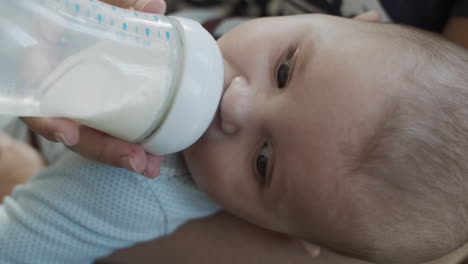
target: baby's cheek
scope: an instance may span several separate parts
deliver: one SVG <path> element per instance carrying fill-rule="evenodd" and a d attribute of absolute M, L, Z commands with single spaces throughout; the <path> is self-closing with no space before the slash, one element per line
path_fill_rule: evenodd
<path fill-rule="evenodd" d="M 202 166 L 198 167 L 196 171 L 192 174 L 197 186 L 205 192 L 211 197 L 218 200 L 219 192 L 224 189 L 224 184 L 225 186 L 223 172 L 214 167 L 216 164 L 209 166 Z"/>
<path fill-rule="evenodd" d="M 213 185 L 212 180 L 213 177 L 212 168 L 213 167 L 212 162 L 210 162 L 211 159 L 207 153 L 207 151 L 202 151 L 204 147 L 197 146 L 197 142 L 195 145 L 184 151 L 184 157 L 189 171 L 193 179 L 199 188 L 208 193 L 210 189 L 213 189 L 209 186 Z"/>
<path fill-rule="evenodd" d="M 244 191 L 239 187 L 244 183 L 247 176 L 245 161 L 245 151 L 241 144 L 233 138 L 222 133 L 218 136 L 207 135 L 183 152 L 189 170 L 198 187 L 208 194 L 214 200 L 219 203 L 224 203 L 233 199 L 235 193 Z M 216 132 L 218 129 L 214 129 Z"/>
<path fill-rule="evenodd" d="M 216 157 L 212 157 L 211 163 L 209 166 L 205 166 L 201 167 L 197 174 L 194 178 L 198 186 L 205 192 L 209 195 L 211 199 L 218 203 L 227 209 L 231 208 L 233 203 L 235 204 L 240 199 L 236 193 L 242 194 L 237 185 L 233 175 L 229 172 L 229 168 L 216 159 Z"/>

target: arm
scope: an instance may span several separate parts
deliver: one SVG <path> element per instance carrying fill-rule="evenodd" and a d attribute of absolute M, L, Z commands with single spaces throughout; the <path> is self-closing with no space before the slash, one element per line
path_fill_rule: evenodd
<path fill-rule="evenodd" d="M 443 34 L 445 37 L 467 48 L 468 48 L 468 0 L 456 0 L 453 7 L 452 17 L 449 20 L 445 27 Z"/>
<path fill-rule="evenodd" d="M 192 221 L 178 229 L 175 233 L 160 239 L 138 245 L 134 247 L 116 252 L 110 257 L 102 260 L 98 263 L 118 264 L 123 263 L 171 263 L 236 264 L 240 263 L 247 264 L 259 264 L 263 263 L 274 264 L 294 263 L 321 264 L 366 264 L 366 262 L 342 256 L 322 248 L 319 256 L 315 257 L 309 254 L 299 242 L 283 235 L 259 228 L 226 213 L 221 213 L 216 215 L 201 219 Z"/>
<path fill-rule="evenodd" d="M 466 48 L 468 48 L 468 17 L 451 17 L 446 26 L 444 30 L 443 35 L 448 39 L 465 47 Z"/>

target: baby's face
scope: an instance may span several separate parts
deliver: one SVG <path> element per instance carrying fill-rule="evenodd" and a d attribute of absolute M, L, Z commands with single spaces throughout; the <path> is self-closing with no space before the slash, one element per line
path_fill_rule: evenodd
<path fill-rule="evenodd" d="M 359 148 L 363 139 L 371 134 L 376 122 L 388 103 L 387 98 L 393 93 L 390 75 L 396 75 L 403 67 L 394 68 L 394 61 L 387 59 L 400 50 L 391 41 L 380 35 L 371 23 L 318 15 L 299 16 L 261 19 L 243 24 L 225 35 L 219 41 L 225 62 L 225 90 L 218 113 L 207 133 L 184 153 L 189 168 L 198 185 L 226 209 L 237 215 L 267 228 L 291 234 L 317 242 L 323 242 L 334 233 L 348 230 L 361 206 L 353 202 L 353 182 L 360 181 L 350 173 L 352 166 L 350 159 Z"/>

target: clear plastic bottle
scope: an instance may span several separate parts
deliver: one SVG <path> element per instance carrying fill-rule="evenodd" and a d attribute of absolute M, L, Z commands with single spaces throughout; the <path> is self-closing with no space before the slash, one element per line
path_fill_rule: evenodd
<path fill-rule="evenodd" d="M 143 13 L 122 9 L 94 0 L 4 0 L 0 5 L 0 105 L 0 115 L 65 117 L 128 141 L 139 143 L 149 152 L 156 154 L 172 153 L 183 149 L 195 142 L 208 127 L 216 111 L 223 88 L 223 64 L 221 54 L 215 40 L 196 22 L 188 19 Z"/>

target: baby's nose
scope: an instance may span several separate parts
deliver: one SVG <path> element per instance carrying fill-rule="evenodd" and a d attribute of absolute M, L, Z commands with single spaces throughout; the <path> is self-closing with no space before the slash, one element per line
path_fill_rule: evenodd
<path fill-rule="evenodd" d="M 245 77 L 241 76 L 234 77 L 222 97 L 220 111 L 221 109 L 221 129 L 226 134 L 235 134 L 245 125 L 252 116 L 254 105 L 254 94 Z"/>

